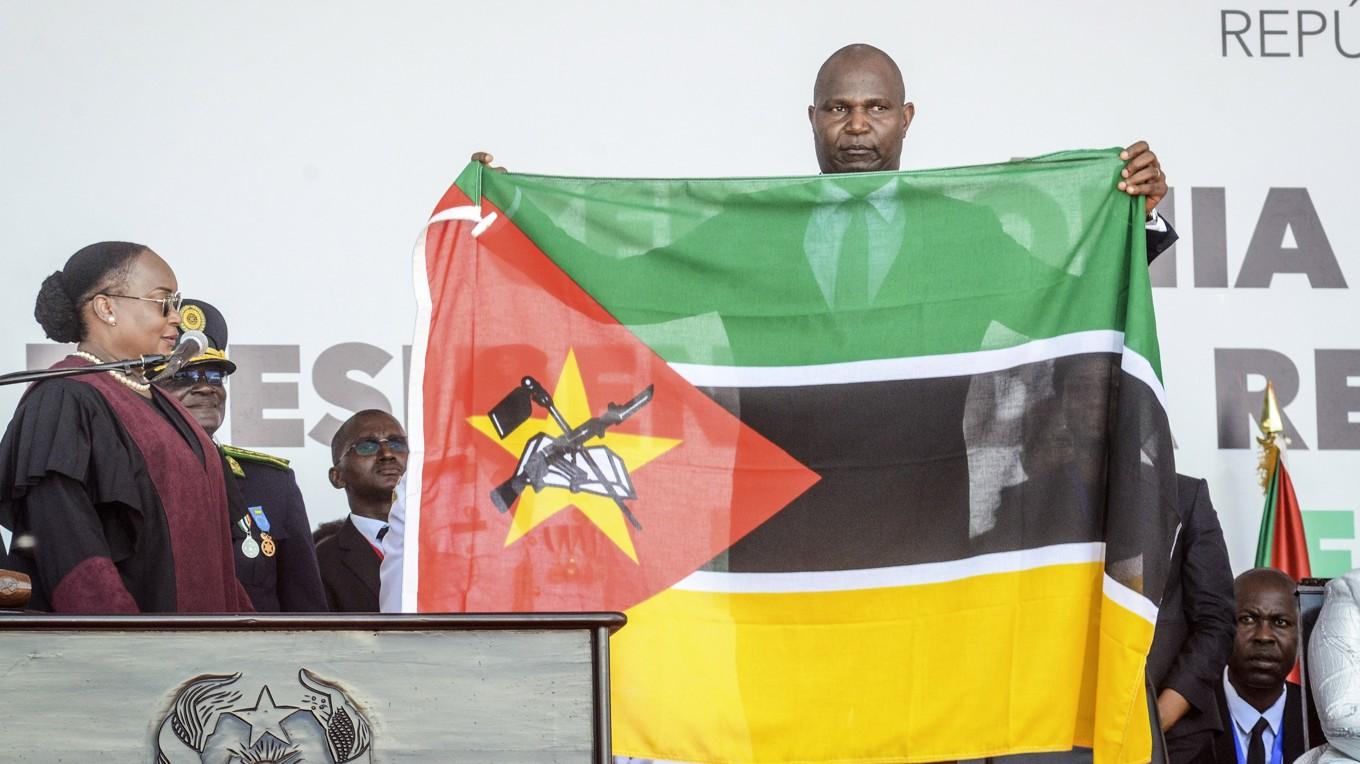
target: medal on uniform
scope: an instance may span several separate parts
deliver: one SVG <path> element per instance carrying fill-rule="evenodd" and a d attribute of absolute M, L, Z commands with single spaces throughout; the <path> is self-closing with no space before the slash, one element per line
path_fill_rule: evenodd
<path fill-rule="evenodd" d="M 255 525 L 259 528 L 262 533 L 268 533 L 271 529 L 271 524 L 262 506 L 252 506 L 248 508 L 250 516 L 254 519 Z"/>
<path fill-rule="evenodd" d="M 260 529 L 260 537 L 259 548 L 266 557 L 272 557 L 276 552 L 276 543 L 270 534 L 271 524 L 262 506 L 252 506 L 248 508 L 249 515 L 247 519 L 254 518 L 254 524 Z"/>
<path fill-rule="evenodd" d="M 248 515 L 239 519 L 237 525 L 245 531 L 246 536 L 241 545 L 242 554 L 246 557 L 252 559 L 258 556 L 261 550 L 259 545 L 253 537 L 251 529 L 251 517 Z"/>

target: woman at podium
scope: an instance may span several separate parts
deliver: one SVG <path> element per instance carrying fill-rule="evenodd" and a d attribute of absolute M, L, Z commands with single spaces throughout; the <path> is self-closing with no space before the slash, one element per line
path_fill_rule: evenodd
<path fill-rule="evenodd" d="M 98 372 L 40 381 L 26 391 L 0 444 L 0 522 L 14 533 L 6 566 L 32 576 L 34 609 L 79 613 L 238 612 L 252 609 L 235 576 L 222 463 L 210 439 L 183 408 L 135 373 Z M 177 339 L 180 297 L 174 272 L 158 255 L 142 245 L 105 241 L 79 250 L 40 286 L 34 314 L 47 336 L 56 342 L 77 343 L 75 352 L 53 367 L 67 367 L 171 353 Z"/>

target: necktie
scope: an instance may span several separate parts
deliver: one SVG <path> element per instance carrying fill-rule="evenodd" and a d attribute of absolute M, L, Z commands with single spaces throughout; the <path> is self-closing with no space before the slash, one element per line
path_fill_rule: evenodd
<path fill-rule="evenodd" d="M 1267 720 L 1263 716 L 1252 729 L 1247 751 L 1246 764 L 1266 764 L 1265 750 L 1263 734 L 1268 727 Z"/>
<path fill-rule="evenodd" d="M 381 542 L 389 530 L 390 526 L 385 525 L 376 533 L 376 541 Z"/>
<path fill-rule="evenodd" d="M 847 211 L 851 218 L 841 244 L 835 279 L 835 307 L 841 309 L 859 309 L 869 305 L 869 245 L 867 211 L 870 205 L 861 201 L 854 201 L 847 205 Z"/>

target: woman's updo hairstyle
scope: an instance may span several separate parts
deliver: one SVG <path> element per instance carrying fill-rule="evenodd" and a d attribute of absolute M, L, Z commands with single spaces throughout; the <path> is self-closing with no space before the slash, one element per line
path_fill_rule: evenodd
<path fill-rule="evenodd" d="M 86 302 L 99 292 L 121 282 L 126 275 L 134 258 L 148 250 L 144 245 L 126 242 L 100 242 L 82 248 L 69 258 L 63 269 L 53 273 L 43 281 L 36 300 L 34 315 L 47 337 L 57 342 L 68 343 L 79 342 L 85 339 L 87 333 L 81 309 Z"/>

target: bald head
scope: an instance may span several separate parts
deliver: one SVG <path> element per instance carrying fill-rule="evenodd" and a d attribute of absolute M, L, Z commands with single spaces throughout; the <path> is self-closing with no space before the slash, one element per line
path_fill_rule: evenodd
<path fill-rule="evenodd" d="M 1248 570 L 1237 577 L 1234 581 L 1234 595 L 1240 601 L 1244 599 L 1254 599 L 1265 592 L 1282 593 L 1292 599 L 1297 588 L 1297 583 L 1292 577 L 1280 570 L 1273 568 L 1264 567 Z"/>
<path fill-rule="evenodd" d="M 905 103 L 905 87 L 903 77 L 897 64 L 888 54 L 876 47 L 861 42 L 845 46 L 833 53 L 821 66 L 814 84 L 813 103 L 819 103 L 828 92 L 836 91 L 843 78 L 859 76 L 871 72 L 880 78 L 889 89 L 886 94 L 897 104 Z"/>
<path fill-rule="evenodd" d="M 878 48 L 865 44 L 853 44 L 842 48 L 831 55 L 819 69 L 813 88 L 813 103 L 808 109 L 819 165 L 823 173 L 858 172 L 899 169 L 902 144 L 914 112 L 914 106 L 905 101 L 905 88 L 900 70 L 892 58 Z"/>

